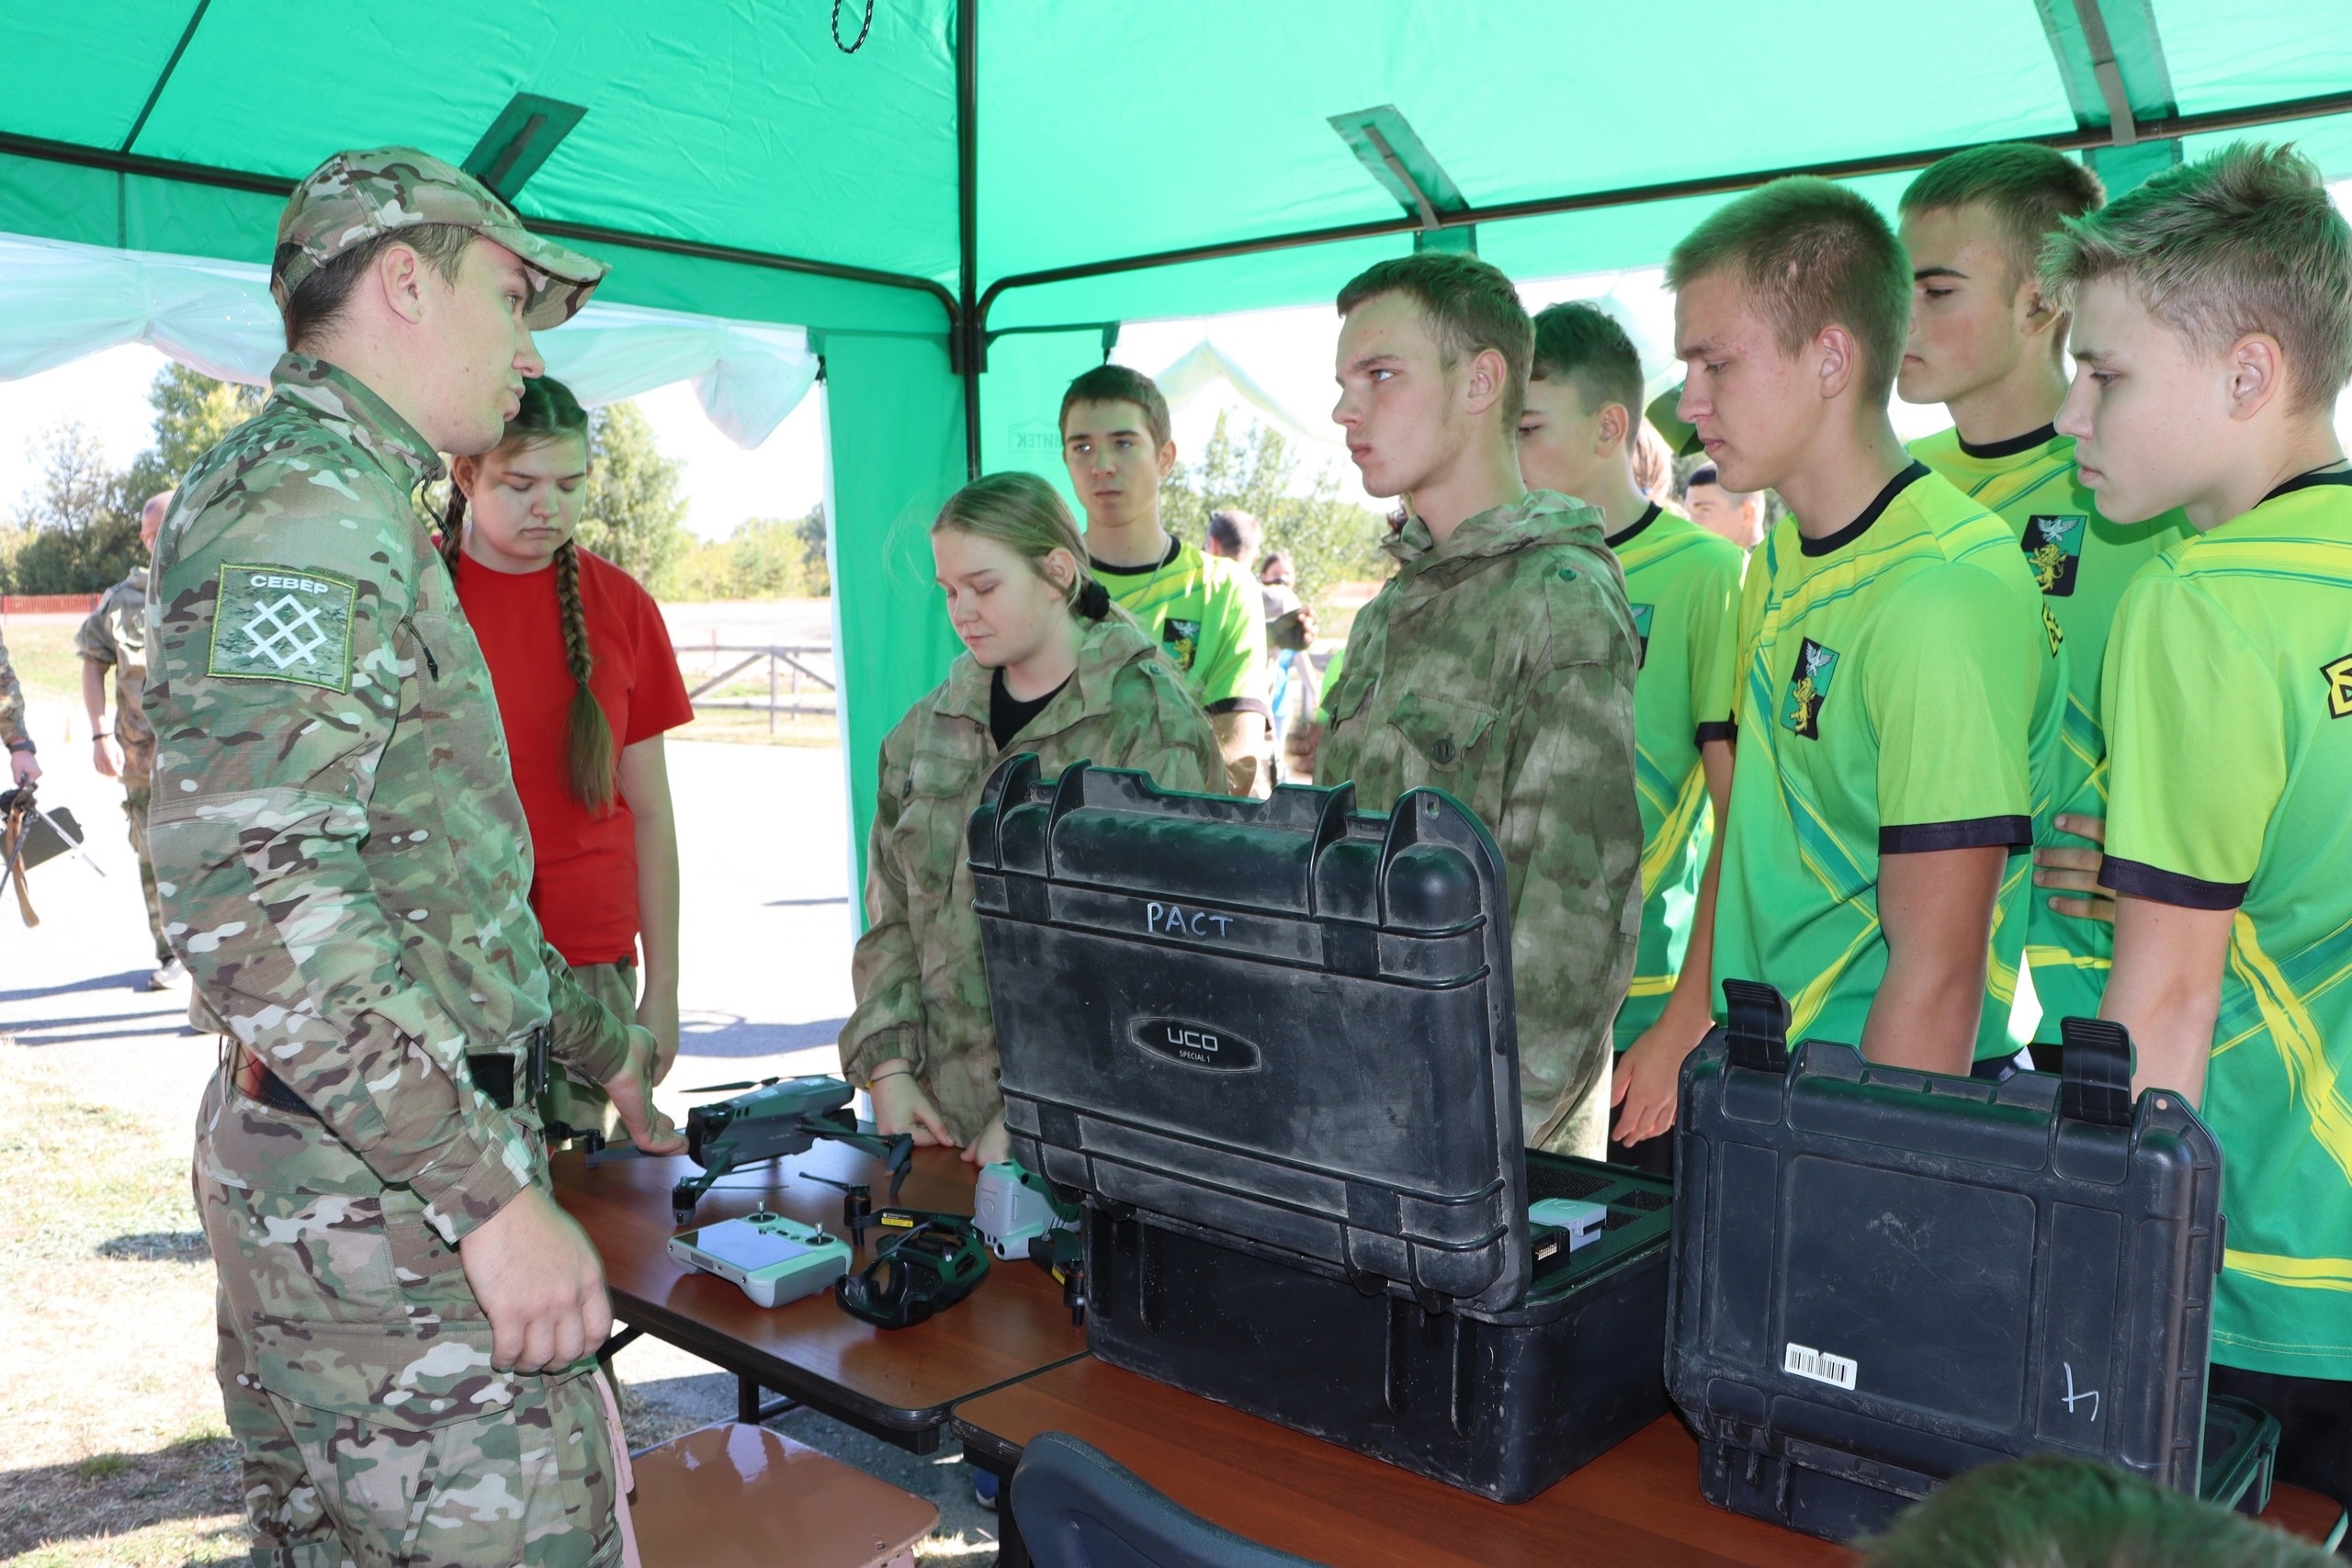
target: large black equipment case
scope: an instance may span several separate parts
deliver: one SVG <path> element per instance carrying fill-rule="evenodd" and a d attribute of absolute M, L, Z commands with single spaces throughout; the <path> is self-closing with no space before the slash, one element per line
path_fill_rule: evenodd
<path fill-rule="evenodd" d="M 1851 1046 L 1815 1040 L 1787 1050 L 1788 1006 L 1769 986 L 1727 983 L 1728 1021 L 1685 1062 L 1675 1135 L 1677 1181 L 1668 1387 L 1701 1440 L 1701 1490 L 1717 1505 L 1838 1541 L 1880 1529 L 1917 1497 L 1973 1466 L 2038 1451 L 2078 1453 L 2188 1493 L 2262 1505 L 2278 1428 L 2258 1411 L 2206 1398 L 2210 1311 L 2222 1249 L 2221 1149 L 2180 1097 L 2154 1090 L 2132 1101 L 2130 1043 L 2118 1025 L 2065 1020 L 2064 1077 L 2021 1072 L 1998 1084 L 1870 1064 Z"/>
<path fill-rule="evenodd" d="M 1671 1189 L 1640 1173 L 1522 1150 L 1504 870 L 1492 841 L 1470 812 L 1437 790 L 1410 791 L 1389 817 L 1354 813 L 1352 789 L 1283 786 L 1266 802 L 1159 793 L 1144 775 L 1073 764 L 1050 782 L 1025 754 L 1001 764 L 970 822 L 969 843 L 1013 1158 L 1089 1201 L 1084 1231 L 1090 1345 L 1102 1359 L 1470 1490 L 1511 1502 L 1531 1496 L 1664 1412 L 1661 1359 Z M 1549 1196 L 1607 1204 L 1605 1229 L 1583 1247 L 1528 1221 L 1528 1203 Z"/>

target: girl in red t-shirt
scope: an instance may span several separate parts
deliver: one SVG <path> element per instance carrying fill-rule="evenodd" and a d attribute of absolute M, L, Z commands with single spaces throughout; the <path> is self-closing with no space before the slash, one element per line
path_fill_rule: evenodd
<path fill-rule="evenodd" d="M 679 863 L 662 733 L 692 718 L 692 709 L 658 605 L 625 571 L 576 545 L 589 466 L 588 416 L 566 387 L 545 378 L 527 383 L 501 445 L 486 455 L 456 458 L 440 547 L 491 671 L 536 860 L 531 901 L 547 937 L 588 989 L 616 1013 L 650 1029 L 662 1045 L 657 1082 L 678 1052 Z M 614 1137 L 619 1122 L 598 1087 L 559 1074 L 541 1108 L 553 1143 L 580 1133 Z"/>

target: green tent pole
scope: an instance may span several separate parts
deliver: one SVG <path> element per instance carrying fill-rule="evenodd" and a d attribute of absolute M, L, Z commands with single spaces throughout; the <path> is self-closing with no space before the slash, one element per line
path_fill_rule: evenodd
<path fill-rule="evenodd" d="M 851 811 L 852 901 L 862 931 L 867 837 L 873 820 L 881 741 L 916 699 L 942 680 L 958 647 L 933 579 L 927 530 L 943 502 L 965 482 L 967 454 L 962 386 L 941 336 L 867 335 L 828 331 L 814 341 L 824 366 L 829 471 L 827 511 L 840 731 Z"/>

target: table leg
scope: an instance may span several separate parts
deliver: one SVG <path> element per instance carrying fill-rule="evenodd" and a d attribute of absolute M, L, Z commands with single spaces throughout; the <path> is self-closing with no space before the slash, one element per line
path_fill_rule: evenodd
<path fill-rule="evenodd" d="M 763 1401 L 762 1384 L 751 1374 L 738 1371 L 737 1375 L 738 1386 L 738 1421 L 749 1425 L 757 1425 L 800 1407 L 801 1402 L 787 1395 L 779 1395 L 776 1399 Z"/>
<path fill-rule="evenodd" d="M 997 1513 L 999 1547 L 998 1568 L 1030 1568 L 1031 1562 L 1013 1511 L 1013 1478 L 1012 1472 L 1001 1472 Z"/>

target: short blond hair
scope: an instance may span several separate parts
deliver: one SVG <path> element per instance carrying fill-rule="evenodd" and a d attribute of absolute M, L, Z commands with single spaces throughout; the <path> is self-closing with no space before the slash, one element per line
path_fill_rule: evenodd
<path fill-rule="evenodd" d="M 2249 333 L 2267 333 L 2284 350 L 2291 412 L 2326 407 L 2352 377 L 2352 229 L 2331 203 L 2316 164 L 2290 147 L 2241 141 L 2204 159 L 2165 171 L 2096 213 L 2068 220 L 2044 249 L 2040 270 L 2044 293 L 2069 309 L 2084 284 L 2116 279 L 2135 293 L 2152 315 L 2205 353 L 2219 354 Z"/>
<path fill-rule="evenodd" d="M 1666 284 L 1677 291 L 1715 272 L 1729 272 L 1752 292 L 1782 352 L 1792 355 L 1827 325 L 1838 323 L 1853 334 L 1863 351 L 1863 393 L 1873 402 L 1883 402 L 1893 389 L 1908 327 L 1912 278 L 1901 243 L 1880 212 L 1867 199 L 1830 181 L 1810 176 L 1790 176 L 1773 181 L 1718 209 L 1673 248 L 1667 268 Z"/>

